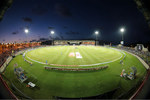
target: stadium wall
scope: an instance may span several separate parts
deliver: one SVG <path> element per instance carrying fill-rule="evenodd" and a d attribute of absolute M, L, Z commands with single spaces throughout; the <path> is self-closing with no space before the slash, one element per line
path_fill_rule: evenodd
<path fill-rule="evenodd" d="M 130 100 L 131 100 L 135 99 L 138 94 L 139 94 L 143 87 L 146 82 L 147 81 L 150 74 L 150 71 L 148 71 L 146 77 L 145 78 L 139 87 L 136 91 L 129 99 Z"/>
<path fill-rule="evenodd" d="M 9 56 L 5 62 L 1 67 L 0 65 L 0 73 L 4 72 L 4 71 L 9 63 L 10 63 L 13 58 L 12 56 Z M 16 52 L 15 55 L 16 56 L 24 52 L 24 50 L 18 52 Z"/>
<path fill-rule="evenodd" d="M 5 87 L 8 91 L 9 94 L 10 92 L 10 96 L 11 95 L 13 99 L 19 100 L 11 91 L 7 84 L 3 79 L 1 75 L 0 74 L 0 78 Z"/>
<path fill-rule="evenodd" d="M 0 68 L 0 73 L 1 73 L 6 69 L 7 65 L 11 62 L 12 58 L 12 56 L 11 56 L 9 57 L 8 57 L 6 61 Z"/>

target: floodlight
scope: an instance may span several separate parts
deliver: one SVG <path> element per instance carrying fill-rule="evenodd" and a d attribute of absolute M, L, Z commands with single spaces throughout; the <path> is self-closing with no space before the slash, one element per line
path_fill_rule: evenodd
<path fill-rule="evenodd" d="M 30 31 L 27 29 L 25 29 L 24 32 L 27 33 Z"/>
<path fill-rule="evenodd" d="M 120 31 L 122 33 L 126 30 L 123 28 L 121 28 Z"/>
<path fill-rule="evenodd" d="M 125 28 L 120 28 L 120 31 L 122 35 L 122 39 L 121 44 L 123 45 L 124 44 L 124 40 L 123 36 L 125 31 Z"/>
<path fill-rule="evenodd" d="M 52 31 L 51 30 L 51 34 L 54 34 L 56 32 Z"/>
<path fill-rule="evenodd" d="M 95 31 L 96 36 L 98 34 L 100 33 L 97 31 Z"/>

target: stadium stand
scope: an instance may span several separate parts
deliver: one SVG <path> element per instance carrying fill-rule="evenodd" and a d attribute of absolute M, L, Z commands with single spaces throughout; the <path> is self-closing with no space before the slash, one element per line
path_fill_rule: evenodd
<path fill-rule="evenodd" d="M 75 45 L 73 44 L 78 45 L 95 45 L 95 40 L 55 40 L 54 43 L 54 45 Z"/>
<path fill-rule="evenodd" d="M 120 49 L 130 52 L 138 56 L 142 59 L 150 66 L 150 52 L 148 51 L 141 51 L 134 49 L 136 48 L 124 47 L 126 46 L 119 47 L 119 46 L 116 48 Z"/>
<path fill-rule="evenodd" d="M 41 42 L 32 42 L 30 43 L 7 43 L 3 44 L 5 43 L 0 43 L 0 67 L 5 63 L 8 58 L 8 57 L 12 56 L 13 52 L 12 54 L 12 50 L 16 56 L 18 52 L 18 54 L 20 54 L 19 51 L 28 49 L 29 48 L 33 48 L 41 46 Z"/>

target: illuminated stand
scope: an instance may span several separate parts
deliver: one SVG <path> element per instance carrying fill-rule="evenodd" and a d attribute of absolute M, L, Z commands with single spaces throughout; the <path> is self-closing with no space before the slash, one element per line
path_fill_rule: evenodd
<path fill-rule="evenodd" d="M 13 49 L 12 52 L 12 54 L 11 54 L 13 58 L 15 57 L 15 53 Z"/>
<path fill-rule="evenodd" d="M 137 51 L 141 51 L 148 52 L 148 46 L 146 49 L 143 44 L 137 44 L 135 47 L 136 52 Z"/>

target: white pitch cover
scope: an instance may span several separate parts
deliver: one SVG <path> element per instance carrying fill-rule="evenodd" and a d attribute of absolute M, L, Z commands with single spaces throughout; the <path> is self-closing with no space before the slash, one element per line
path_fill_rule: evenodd
<path fill-rule="evenodd" d="M 76 58 L 82 58 L 81 54 L 78 52 L 76 52 Z"/>

